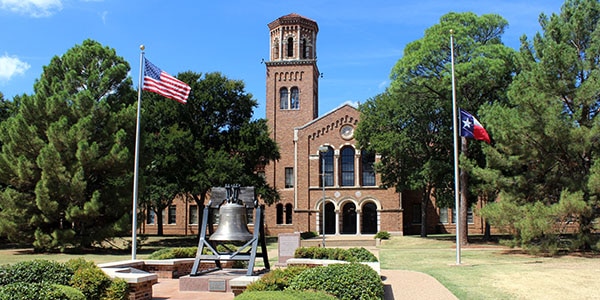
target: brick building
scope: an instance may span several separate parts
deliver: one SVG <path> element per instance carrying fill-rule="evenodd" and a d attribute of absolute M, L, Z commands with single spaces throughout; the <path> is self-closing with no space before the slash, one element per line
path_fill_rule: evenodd
<path fill-rule="evenodd" d="M 282 201 L 265 208 L 265 221 L 268 236 L 288 232 L 322 232 L 324 214 L 325 224 L 325 233 L 329 235 L 371 235 L 383 230 L 397 235 L 420 234 L 421 210 L 420 194 L 408 191 L 397 193 L 394 188 L 380 188 L 380 178 L 373 170 L 373 163 L 378 160 L 378 156 L 357 148 L 353 135 L 360 118 L 359 110 L 350 104 L 342 104 L 337 108 L 320 116 L 318 110 L 319 97 L 318 88 L 320 73 L 317 66 L 317 42 L 318 26 L 316 22 L 297 14 L 288 14 L 268 24 L 270 32 L 270 59 L 266 63 L 266 116 L 272 137 L 280 147 L 281 159 L 264 167 L 264 175 L 268 183 L 279 191 Z M 176 202 L 163 213 L 165 234 L 197 234 L 198 227 L 196 223 L 198 210 L 194 203 Z M 428 207 L 428 233 L 455 232 L 453 209 L 436 207 L 433 200 Z M 469 233 L 483 233 L 483 221 L 474 216 L 469 209 Z M 150 215 L 141 227 L 142 233 L 152 234 L 156 232 L 155 219 Z"/>

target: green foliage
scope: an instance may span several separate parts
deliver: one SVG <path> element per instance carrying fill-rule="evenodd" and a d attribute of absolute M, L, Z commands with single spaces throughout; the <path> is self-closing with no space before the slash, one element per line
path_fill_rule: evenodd
<path fill-rule="evenodd" d="M 53 288 L 54 288 L 64 295 L 66 297 L 63 299 L 74 300 L 86 300 L 85 296 L 82 292 L 75 288 L 70 286 L 53 284 Z"/>
<path fill-rule="evenodd" d="M 300 247 L 296 249 L 294 256 L 296 258 L 326 259 L 337 260 L 352 262 L 378 262 L 377 258 L 371 252 L 364 248 L 352 248 L 348 249 L 336 248 L 308 247 Z"/>
<path fill-rule="evenodd" d="M 599 175 L 600 126 L 598 115 L 600 80 L 600 37 L 597 33 L 600 19 L 600 2 L 593 0 L 567 0 L 563 5 L 560 13 L 549 16 L 541 14 L 539 20 L 542 31 L 530 40 L 523 36 L 517 59 L 521 71 L 515 77 L 508 91 L 509 103 L 502 105 L 493 105 L 481 110 L 481 119 L 495 140 L 495 146 L 484 149 L 487 160 L 487 170 L 474 173 L 498 193 L 500 202 L 511 202 L 499 204 L 512 210 L 504 215 L 517 220 L 513 226 L 496 217 L 500 212 L 488 212 L 494 216 L 491 226 L 506 225 L 514 227 L 516 244 L 538 251 L 554 252 L 558 249 L 575 246 L 585 250 L 593 249 L 596 237 L 594 225 L 599 216 L 598 203 L 600 194 Z M 577 237 L 573 244 L 564 246 L 561 234 L 567 221 L 571 222 Z"/>
<path fill-rule="evenodd" d="M 378 231 L 374 237 L 376 239 L 390 239 L 391 236 L 389 232 L 385 231 Z"/>
<path fill-rule="evenodd" d="M 383 299 L 384 295 L 383 284 L 378 274 L 371 267 L 358 263 L 351 263 L 347 264 L 335 264 L 324 267 L 317 267 L 308 269 L 301 273 L 290 281 L 288 290 L 313 290 L 324 291 L 333 295 L 339 299 Z"/>
<path fill-rule="evenodd" d="M 300 235 L 301 239 L 308 239 L 313 238 L 319 235 L 317 232 L 311 231 L 305 231 L 307 232 L 302 232 Z"/>
<path fill-rule="evenodd" d="M 262 300 L 267 299 L 290 300 L 332 300 L 337 298 L 335 297 L 323 292 L 303 291 L 245 291 L 245 292 L 235 297 L 236 300 Z"/>
<path fill-rule="evenodd" d="M 95 242 L 129 230 L 122 224 L 130 223 L 130 168 L 132 164 L 132 139 L 135 121 L 134 91 L 128 78 L 129 64 L 112 49 L 91 40 L 86 40 L 67 51 L 63 56 L 54 56 L 34 85 L 34 94 L 14 98 L 19 105 L 1 125 L 0 142 L 3 146 L 0 155 L 0 186 L 6 187 L 0 191 L 0 235 L 5 235 L 12 241 L 32 243 L 35 249 L 41 251 L 88 246 Z"/>
<path fill-rule="evenodd" d="M 177 193 L 194 201 L 201 207 L 211 187 L 234 183 L 255 187 L 257 192 L 265 202 L 272 203 L 277 200 L 277 192 L 266 184 L 265 180 L 254 171 L 256 166 L 279 158 L 278 146 L 270 137 L 266 119 L 252 120 L 253 110 L 258 104 L 246 91 L 242 81 L 230 79 L 219 73 L 208 73 L 204 75 L 192 72 L 178 73 L 178 78 L 191 86 L 192 92 L 186 105 L 178 105 L 171 100 L 149 92 L 144 94 L 144 144 L 144 157 L 141 162 L 143 174 L 141 187 L 144 206 L 158 211 L 167 206 Z M 158 217 L 159 235 L 162 226 Z"/>
<path fill-rule="evenodd" d="M 108 289 L 111 285 L 111 280 L 99 267 L 93 266 L 95 267 L 91 267 L 81 268 L 76 270 L 69 284 L 82 292 L 88 300 L 101 300 Z"/>
<path fill-rule="evenodd" d="M 151 254 L 147 259 L 153 259 L 160 260 L 164 259 L 183 258 L 187 258 L 196 257 L 197 247 L 178 247 L 176 248 L 164 248 L 156 251 Z"/>
<path fill-rule="evenodd" d="M 20 262 L 10 265 L 5 265 L 0 268 L 0 285 L 5 285 L 16 282 L 25 283 L 51 283 L 64 285 L 68 285 L 73 273 L 73 271 L 61 263 L 45 260 L 33 260 Z"/>
<path fill-rule="evenodd" d="M 584 201 L 582 193 L 571 193 L 564 191 L 558 203 L 548 205 L 541 202 L 518 204 L 507 197 L 501 201 L 489 204 L 481 210 L 482 216 L 505 232 L 513 235 L 513 241 L 505 244 L 515 247 L 521 247 L 533 254 L 548 254 L 553 255 L 561 251 L 572 251 L 585 242 L 579 240 L 580 236 L 573 239 L 564 238 L 573 230 L 572 224 L 581 215 L 585 216 L 591 214 L 591 207 Z"/>
<path fill-rule="evenodd" d="M 115 278 L 117 279 L 113 279 L 110 285 L 105 292 L 105 296 L 101 300 L 125 300 L 129 299 L 129 286 L 126 280 L 119 278 Z"/>
<path fill-rule="evenodd" d="M 264 275 L 258 280 L 254 282 L 247 286 L 246 291 L 282 291 L 289 286 L 289 281 L 308 268 L 303 266 L 291 266 L 286 268 L 280 269 L 273 269 L 268 273 Z"/>
<path fill-rule="evenodd" d="M 46 283 L 34 283 L 17 282 L 6 285 L 0 286 L 0 300 L 83 300 L 87 298 L 78 290 L 68 286 Z"/>

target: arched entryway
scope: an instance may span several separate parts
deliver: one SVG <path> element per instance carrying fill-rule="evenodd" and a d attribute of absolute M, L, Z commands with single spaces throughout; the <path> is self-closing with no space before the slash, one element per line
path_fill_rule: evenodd
<path fill-rule="evenodd" d="M 341 234 L 357 234 L 356 206 L 355 203 L 348 202 L 343 205 L 342 210 L 342 227 Z"/>
<path fill-rule="evenodd" d="M 361 232 L 363 234 L 373 234 L 377 233 L 377 208 L 376 204 L 372 202 L 368 202 L 362 206 Z"/>
<path fill-rule="evenodd" d="M 335 234 L 335 230 L 336 226 L 335 221 L 335 206 L 332 202 L 327 202 L 325 206 L 326 216 L 325 230 L 326 234 Z"/>
<path fill-rule="evenodd" d="M 336 221 L 335 214 L 335 206 L 332 202 L 327 202 L 325 205 L 325 233 L 328 234 L 335 234 L 336 225 L 335 222 Z M 321 235 L 322 233 L 323 219 L 322 206 L 320 206 L 319 211 L 320 212 L 319 217 L 320 220 L 319 225 L 318 231 Z"/>

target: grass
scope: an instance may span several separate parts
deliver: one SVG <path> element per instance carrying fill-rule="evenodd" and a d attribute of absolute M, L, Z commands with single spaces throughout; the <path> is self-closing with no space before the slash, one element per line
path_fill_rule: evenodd
<path fill-rule="evenodd" d="M 431 275 L 439 281 L 460 299 L 591 299 L 598 296 L 600 285 L 598 274 L 600 267 L 600 257 L 591 255 L 574 255 L 551 257 L 528 256 L 520 251 L 504 247 L 494 243 L 483 243 L 474 238 L 474 243 L 462 248 L 460 265 L 456 265 L 456 253 L 453 236 L 432 236 L 425 238 L 411 236 L 395 237 L 385 241 L 377 249 L 382 269 L 398 269 L 422 272 Z M 118 244 L 127 245 L 127 240 L 113 242 L 110 249 L 97 249 L 75 253 L 53 254 L 33 254 L 30 249 L 2 247 L 0 251 L 0 265 L 35 259 L 44 259 L 62 261 L 80 257 L 99 263 L 131 259 L 131 252 Z M 138 252 L 137 259 L 144 259 L 152 252 L 164 247 L 185 247 L 197 245 L 197 237 L 150 237 L 141 243 L 142 248 Z M 272 267 L 277 261 L 277 242 L 271 238 L 266 242 Z M 263 266 L 262 261 L 257 258 L 256 266 Z"/>
<path fill-rule="evenodd" d="M 461 249 L 461 265 L 456 264 L 456 251 L 453 241 L 437 237 L 423 238 L 408 236 L 403 237 L 394 237 L 380 246 L 379 255 L 383 269 L 400 269 L 423 272 L 432 276 L 438 280 L 460 299 L 588 299 L 598 296 L 597 291 L 600 286 L 597 276 L 600 265 L 599 257 L 587 257 L 575 255 L 554 257 L 540 257 L 527 255 L 522 252 L 493 244 L 474 243 Z"/>

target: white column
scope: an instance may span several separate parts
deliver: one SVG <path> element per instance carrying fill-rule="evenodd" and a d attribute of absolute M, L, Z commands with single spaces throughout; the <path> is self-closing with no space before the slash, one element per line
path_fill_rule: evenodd
<path fill-rule="evenodd" d="M 357 209 L 356 212 L 356 222 L 357 226 L 356 231 L 356 235 L 361 235 L 361 210 Z"/>
<path fill-rule="evenodd" d="M 336 210 L 335 213 L 335 235 L 340 235 L 339 220 L 340 211 L 338 210 Z"/>

